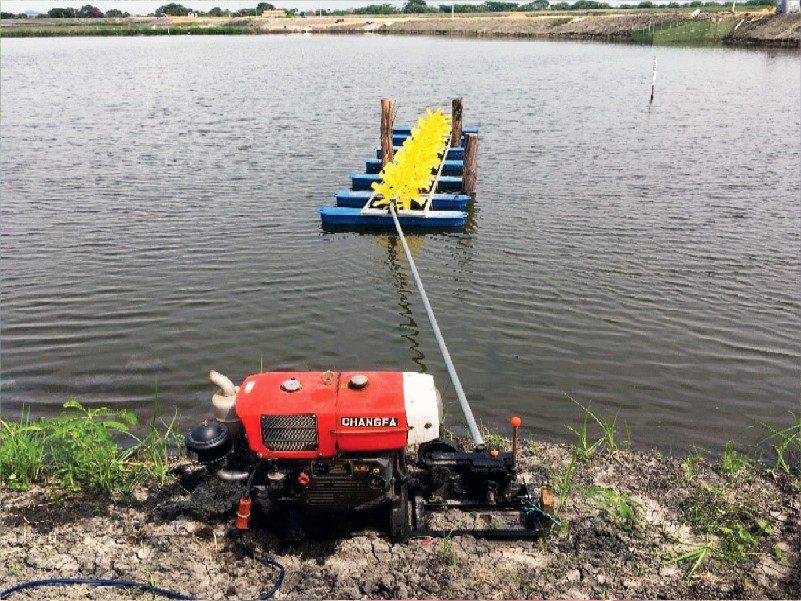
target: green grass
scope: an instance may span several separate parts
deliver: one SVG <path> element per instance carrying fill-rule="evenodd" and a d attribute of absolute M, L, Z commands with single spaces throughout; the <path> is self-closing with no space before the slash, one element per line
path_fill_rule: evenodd
<path fill-rule="evenodd" d="M 45 469 L 45 448 L 43 443 L 44 429 L 41 425 L 30 423 L 29 414 L 24 413 L 19 422 L 10 422 L 0 419 L 0 440 L 2 444 L 0 448 L 0 482 L 7 485 L 11 490 L 22 490 L 27 489 L 31 482 L 39 481 L 43 476 Z"/>
<path fill-rule="evenodd" d="M 730 441 L 726 443 L 721 460 L 721 469 L 726 476 L 730 485 L 734 484 L 741 472 L 741 469 L 751 467 L 752 461 L 739 453 L 734 449 Z"/>
<path fill-rule="evenodd" d="M 797 415 L 791 411 L 791 426 L 781 429 L 762 423 L 763 428 L 771 434 L 761 442 L 770 443 L 777 456 L 775 468 L 787 474 L 796 473 L 801 473 L 801 409 Z"/>
<path fill-rule="evenodd" d="M 564 515 L 567 504 L 568 496 L 573 486 L 572 480 L 574 471 L 577 464 L 587 461 L 598 452 L 605 449 L 613 456 L 618 450 L 616 426 L 617 418 L 611 419 L 593 413 L 590 408 L 591 404 L 583 405 L 568 395 L 569 399 L 584 410 L 581 426 L 577 429 L 567 425 L 569 430 L 575 434 L 576 439 L 572 447 L 570 463 L 560 472 L 552 472 L 550 479 L 553 487 L 558 492 L 558 499 L 555 509 L 555 513 Z M 561 519 L 563 533 L 567 533 L 569 526 L 568 519 Z M 630 515 L 631 505 L 619 508 L 626 516 Z M 627 426 L 627 440 L 623 445 L 630 447 L 630 431 Z M 621 496 L 615 502 L 624 502 Z"/>
<path fill-rule="evenodd" d="M 139 421 L 130 411 L 105 408 L 88 408 L 75 401 L 64 402 L 65 415 L 52 418 L 31 420 L 29 412 L 24 414 L 18 422 L 0 421 L 0 481 L 11 490 L 27 490 L 32 483 L 58 483 L 61 487 L 76 490 L 87 487 L 109 495 L 129 494 L 140 481 L 155 479 L 162 483 L 167 479 L 170 450 L 181 443 L 181 436 L 174 431 L 175 416 L 169 424 L 158 424 L 158 397 L 156 392 L 153 417 L 148 434 L 140 439 L 130 431 Z"/>
<path fill-rule="evenodd" d="M 448 533 L 443 537 L 443 562 L 455 568 L 458 562 L 458 557 L 453 542 L 453 532 L 458 529 L 464 519 L 461 519 L 456 522 Z"/>
<path fill-rule="evenodd" d="M 704 459 L 700 454 L 696 453 L 685 457 L 681 464 L 681 466 L 684 471 L 684 480 L 689 483 L 693 478 L 695 470 L 695 465 L 704 463 Z"/>
<path fill-rule="evenodd" d="M 581 461 L 589 459 L 599 450 L 606 448 L 610 454 L 615 454 L 618 450 L 618 445 L 616 441 L 616 430 L 617 416 L 613 419 L 597 415 L 590 410 L 591 402 L 585 406 L 570 397 L 569 398 L 585 411 L 583 417 L 581 428 L 577 429 L 567 426 L 576 436 L 576 441 L 574 445 L 574 451 Z M 594 434 L 590 430 L 591 420 L 601 429 Z M 627 427 L 627 441 L 623 444 L 630 447 L 630 432 Z"/>
<path fill-rule="evenodd" d="M 638 512 L 642 512 L 643 508 L 642 503 L 623 493 L 610 489 L 601 487 L 597 487 L 589 490 L 589 497 L 597 501 L 608 517 L 612 519 L 621 529 L 628 531 L 634 530 L 639 523 L 638 516 Z"/>
<path fill-rule="evenodd" d="M 706 559 L 712 556 L 731 564 L 738 562 L 758 547 L 763 538 L 771 532 L 770 519 L 761 515 L 757 508 L 745 501 L 733 504 L 724 500 L 715 491 L 708 489 L 701 489 L 690 495 L 680 506 L 684 518 L 696 533 L 704 535 L 708 541 L 690 551 L 672 556 L 670 562 L 691 564 L 685 576 L 689 579 L 696 572 Z"/>
<path fill-rule="evenodd" d="M 715 551 L 712 543 L 708 541 L 706 544 L 698 546 L 691 551 L 673 556 L 669 559 L 669 563 L 693 563 L 685 574 L 685 578 L 690 579 L 707 558 L 711 554 Z"/>
<path fill-rule="evenodd" d="M 499 451 L 503 451 L 506 445 L 506 441 L 501 435 L 491 431 L 487 427 L 482 424 L 480 427 L 480 432 L 484 440 L 485 445 L 487 449 L 494 449 Z"/>
<path fill-rule="evenodd" d="M 571 461 L 566 467 L 564 471 L 559 475 L 556 481 L 556 488 L 558 489 L 559 499 L 557 507 L 555 508 L 557 512 L 563 511 L 566 506 L 567 497 L 572 485 L 572 476 L 578 459 L 576 453 L 574 452 L 571 457 Z"/>
<path fill-rule="evenodd" d="M 653 28 L 645 30 L 631 30 L 631 40 L 638 43 L 649 43 L 657 45 L 720 43 L 730 34 L 736 25 L 736 21 L 732 19 L 717 21 L 713 19 L 692 19 L 692 20 L 660 24 Z"/>
<path fill-rule="evenodd" d="M 126 36 L 193 35 L 229 35 L 252 34 L 259 33 L 255 27 L 226 26 L 213 26 L 207 27 L 189 26 L 183 27 L 179 26 L 161 27 L 154 29 L 150 27 L 77 27 L 73 29 L 63 29 L 51 28 L 10 30 L 1 32 L 0 37 L 6 38 L 29 37 L 57 37 L 80 36 L 103 36 L 107 37 Z"/>
<path fill-rule="evenodd" d="M 571 460 L 561 472 L 551 471 L 549 479 L 550 488 L 558 493 L 558 497 L 555 503 L 554 512 L 560 520 L 563 534 L 567 534 L 569 527 L 569 523 L 564 514 L 567 507 L 568 496 L 573 486 L 572 478 L 575 467 L 579 461 L 578 454 L 575 447 L 571 456 Z"/>

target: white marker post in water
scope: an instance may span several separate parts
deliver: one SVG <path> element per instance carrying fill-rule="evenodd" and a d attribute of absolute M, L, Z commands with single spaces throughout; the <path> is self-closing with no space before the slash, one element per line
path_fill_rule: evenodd
<path fill-rule="evenodd" d="M 655 84 L 657 72 L 657 58 L 655 55 L 654 59 L 653 70 L 653 74 L 651 94 L 649 104 L 653 103 L 655 88 Z"/>

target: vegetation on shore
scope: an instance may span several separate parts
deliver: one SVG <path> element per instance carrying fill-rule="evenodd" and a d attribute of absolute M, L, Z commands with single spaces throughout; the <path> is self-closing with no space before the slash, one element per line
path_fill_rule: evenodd
<path fill-rule="evenodd" d="M 685 485 L 692 491 L 680 504 L 683 519 L 696 535 L 704 538 L 705 542 L 665 558 L 668 562 L 684 566 L 686 579 L 691 578 L 710 557 L 733 565 L 756 551 L 763 539 L 770 534 L 773 517 L 762 510 L 755 499 L 737 493 L 738 485 L 761 478 L 785 478 L 788 486 L 797 494 L 801 495 L 801 411 L 797 414 L 790 412 L 791 424 L 781 429 L 763 423 L 762 427 L 769 434 L 748 454 L 741 454 L 728 442 L 719 457 L 700 452 L 688 455 L 682 461 Z M 586 487 L 573 482 L 578 465 L 590 463 L 597 454 L 605 452 L 613 457 L 622 449 L 630 449 L 630 434 L 627 428 L 627 438 L 619 441 L 616 427 L 617 417 L 611 419 L 595 414 L 590 407 L 578 404 L 585 411 L 579 429 L 570 428 L 575 437 L 569 462 L 552 471 L 548 479 L 557 496 L 556 513 L 560 518 L 563 534 L 568 534 L 570 526 L 567 516 L 568 505 L 577 503 L 596 504 L 615 525 L 624 531 L 635 532 L 642 527 L 641 519 L 645 508 L 639 501 L 624 492 L 604 487 Z M 698 464 L 707 464 L 724 479 L 725 485 L 711 485 L 696 481 Z M 769 551 L 780 561 L 783 551 L 778 545 Z"/>
<path fill-rule="evenodd" d="M 786 46 L 799 46 L 799 28 L 793 15 L 772 15 L 773 8 L 763 3 L 773 0 L 752 0 L 736 5 L 737 12 L 732 12 L 732 5 L 696 0 L 682 5 L 654 6 L 647 0 L 639 4 L 612 9 L 594 0 L 578 0 L 570 4 L 563 2 L 545 6 L 540 10 L 509 12 L 474 12 L 456 18 L 434 11 L 404 13 L 387 4 L 398 16 L 374 4 L 367 13 L 358 8 L 338 18 L 333 13 L 320 11 L 311 18 L 301 19 L 282 11 L 268 11 L 259 16 L 235 14 L 223 15 L 217 8 L 207 14 L 195 13 L 180 5 L 165 5 L 163 13 L 146 17 L 132 17 L 80 18 L 58 13 L 46 18 L 24 18 L 4 12 L 0 37 L 120 36 L 274 34 L 307 33 L 361 34 L 366 33 L 444 35 L 472 37 L 492 37 L 559 38 L 628 41 L 643 44 L 716 44 Z"/>
<path fill-rule="evenodd" d="M 147 435 L 139 438 L 130 431 L 139 421 L 134 414 L 123 409 L 87 408 L 76 401 L 64 402 L 65 414 L 59 417 L 31 419 L 28 412 L 18 422 L 0 421 L 0 482 L 10 490 L 27 490 L 32 483 L 49 483 L 73 490 L 87 487 L 110 496 L 129 494 L 140 483 L 154 480 L 163 484 L 169 473 L 169 461 L 174 448 L 182 442 L 182 436 L 174 430 L 175 416 L 168 424 L 158 419 L 158 399 L 156 395 L 153 415 Z"/>
<path fill-rule="evenodd" d="M 157 390 L 147 436 L 138 437 L 130 430 L 139 423 L 134 414 L 124 409 L 88 408 L 74 400 L 64 403 L 65 413 L 59 417 L 31 419 L 28 412 L 18 421 L 0 420 L 0 482 L 11 490 L 26 490 L 33 483 L 58 483 L 62 486 L 78 490 L 84 485 L 110 495 L 129 493 L 140 482 L 154 479 L 162 483 L 168 475 L 170 457 L 181 451 L 183 436 L 175 430 L 176 414 L 168 423 L 160 419 Z M 801 476 L 801 412 L 790 412 L 791 424 L 783 429 L 762 423 L 767 436 L 747 455 L 739 453 L 729 444 L 721 451 L 719 468 L 733 486 L 742 471 L 764 471 Z M 631 434 L 626 424 L 626 438 L 619 439 L 617 416 L 611 419 L 594 413 L 589 404 L 585 406 L 573 400 L 583 411 L 581 426 L 577 429 L 567 426 L 576 438 L 571 447 L 572 461 L 560 472 L 551 474 L 550 481 L 558 496 L 557 511 L 566 504 L 572 481 L 571 475 L 576 465 L 591 460 L 596 454 L 605 451 L 614 456 L 620 449 L 631 449 Z M 687 481 L 693 479 L 693 465 L 707 461 L 702 454 L 693 454 L 683 460 Z M 489 446 L 499 448 L 505 445 L 505 439 L 486 431 Z"/>
<path fill-rule="evenodd" d="M 319 9 L 307 13 L 322 16 L 432 14 L 483 14 L 517 12 L 613 9 L 609 3 L 596 0 L 577 0 L 571 3 L 565 1 L 533 0 L 528 2 L 486 1 L 481 4 L 429 4 L 424 0 L 408 0 L 402 8 L 386 3 L 378 3 L 364 7 L 340 9 Z M 275 5 L 261 1 L 253 8 L 243 8 L 236 11 L 224 10 L 217 6 L 205 11 L 173 3 L 166 4 L 147 16 L 165 16 L 182 17 L 186 16 L 239 18 L 261 16 L 267 11 L 275 11 Z M 37 14 L 34 18 L 67 19 L 103 19 L 131 17 L 130 13 L 115 8 L 104 12 L 91 5 L 85 5 L 81 9 L 69 8 L 52 8 L 46 13 Z M 634 4 L 621 4 L 616 10 L 668 8 L 685 8 L 709 11 L 731 10 L 731 4 L 724 1 L 720 2 L 696 0 L 688 0 L 684 2 L 671 2 L 666 6 L 656 5 L 650 0 L 642 0 Z M 745 0 L 736 4 L 741 7 L 760 8 L 776 8 L 776 0 Z M 29 14 L 1 12 L 0 19 L 29 19 Z M 284 15 L 288 17 L 304 17 L 307 12 L 294 9 L 285 9 Z"/>

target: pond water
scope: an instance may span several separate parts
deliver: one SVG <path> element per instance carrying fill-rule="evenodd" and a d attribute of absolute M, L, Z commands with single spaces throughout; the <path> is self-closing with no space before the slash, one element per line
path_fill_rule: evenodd
<path fill-rule="evenodd" d="M 447 426 L 463 433 L 459 407 L 398 241 L 394 233 L 325 232 L 317 214 L 364 164 L 378 142 L 381 97 L 393 97 L 398 105 L 396 124 L 408 124 L 428 107 L 450 107 L 451 97 L 464 97 L 466 126 L 480 126 L 478 192 L 464 231 L 409 235 L 410 246 L 469 400 L 480 423 L 506 432 L 510 415 L 521 415 L 526 435 L 568 441 L 583 416 L 579 403 L 617 422 L 637 446 L 670 449 L 719 448 L 728 440 L 747 445 L 765 435 L 759 422 L 784 423 L 799 406 L 801 240 L 800 93 L 798 52 L 712 48 L 669 48 L 570 42 L 478 40 L 413 37 L 290 36 L 39 39 L 3 40 L 0 193 L 2 396 L 4 419 L 18 416 L 24 404 L 35 415 L 55 415 L 69 398 L 151 414 L 156 388 L 161 414 L 178 413 L 183 428 L 210 413 L 209 368 L 239 381 L 257 370 L 421 370 L 433 373 L 448 405 Z M 659 63 L 654 105 L 648 106 L 654 53 Z"/>

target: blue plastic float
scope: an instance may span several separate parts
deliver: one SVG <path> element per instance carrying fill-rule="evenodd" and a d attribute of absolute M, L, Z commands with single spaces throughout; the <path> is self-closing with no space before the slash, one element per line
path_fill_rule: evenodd
<path fill-rule="evenodd" d="M 374 227 L 395 227 L 392 217 L 386 209 L 366 209 L 339 207 L 321 207 L 319 211 L 323 225 Z M 442 228 L 463 227 L 467 215 L 465 211 L 406 211 L 400 210 L 396 212 L 400 223 L 402 227 L 421 227 Z"/>
<path fill-rule="evenodd" d="M 397 215 L 401 226 L 415 228 L 448 228 L 463 227 L 467 215 L 466 208 L 472 197 L 461 193 L 464 150 L 463 144 L 458 147 L 449 147 L 444 158 L 434 193 L 424 195 L 425 200 L 431 199 L 427 210 L 398 210 Z M 373 198 L 372 184 L 381 182 L 380 176 L 382 151 L 380 145 L 376 150 L 376 159 L 365 159 L 365 173 L 350 173 L 352 190 L 335 192 L 336 206 L 319 208 L 322 225 L 348 228 L 377 227 L 395 228 L 392 217 L 387 209 L 367 206 Z M 393 142 L 395 152 L 399 151 L 411 132 L 411 128 L 393 128 Z M 463 128 L 463 133 L 478 133 L 478 128 Z"/>
<path fill-rule="evenodd" d="M 445 194 L 441 193 L 432 195 L 432 204 L 431 209 L 438 211 L 447 211 L 452 210 L 465 211 L 468 203 L 471 201 L 471 196 L 463 194 Z M 348 190 L 350 191 L 339 191 L 334 193 L 337 207 L 363 208 L 372 195 L 372 192 L 367 190 L 357 191 Z"/>

